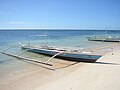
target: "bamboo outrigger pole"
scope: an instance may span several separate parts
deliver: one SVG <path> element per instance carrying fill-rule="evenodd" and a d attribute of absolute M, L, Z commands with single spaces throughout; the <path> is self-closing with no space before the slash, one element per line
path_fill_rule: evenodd
<path fill-rule="evenodd" d="M 58 55 L 62 54 L 64 52 L 60 52 L 58 53 L 57 53 L 54 55 L 44 63 L 47 64 L 48 64 L 48 62 L 52 60 L 52 59 Z"/>

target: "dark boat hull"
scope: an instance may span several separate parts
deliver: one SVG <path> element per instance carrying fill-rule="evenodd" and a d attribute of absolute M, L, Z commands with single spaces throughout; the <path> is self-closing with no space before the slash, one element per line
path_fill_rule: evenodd
<path fill-rule="evenodd" d="M 55 57 L 62 59 L 73 61 L 80 62 L 94 62 L 102 56 L 98 55 L 94 55 L 80 54 L 68 53 L 65 53 L 58 55 Z M 57 52 L 58 54 L 58 52 L 51 50 L 42 49 L 38 49 L 26 47 L 22 47 L 22 49 L 28 49 L 28 51 L 36 53 L 43 54 L 48 56 L 52 56 L 56 54 Z"/>

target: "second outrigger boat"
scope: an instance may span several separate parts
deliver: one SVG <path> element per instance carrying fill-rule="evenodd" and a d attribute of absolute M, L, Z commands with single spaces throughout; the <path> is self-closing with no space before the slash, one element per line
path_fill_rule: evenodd
<path fill-rule="evenodd" d="M 89 41 L 95 41 L 108 42 L 120 42 L 120 38 L 116 37 L 87 37 Z"/>
<path fill-rule="evenodd" d="M 93 37 L 87 37 L 89 41 L 94 41 L 107 42 L 120 42 L 120 37 L 116 36 L 111 36 L 106 32 L 108 31 L 105 31 L 105 35 L 100 36 L 96 36 L 96 35 Z"/>

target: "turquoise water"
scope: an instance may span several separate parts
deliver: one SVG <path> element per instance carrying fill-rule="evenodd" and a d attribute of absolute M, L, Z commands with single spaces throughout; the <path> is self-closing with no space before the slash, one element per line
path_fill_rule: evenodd
<path fill-rule="evenodd" d="M 93 42 L 89 42 L 86 37 L 88 37 L 96 35 L 105 35 L 105 31 L 95 30 L 49 30 L 47 31 L 48 35 L 47 44 L 51 46 L 55 46 L 65 48 L 73 49 L 85 48 L 89 48 L 98 47 L 103 45 L 107 45 L 110 43 Z M 16 48 L 11 49 L 6 52 L 17 54 L 22 51 L 21 50 L 18 46 L 18 44 L 17 42 L 20 42 L 26 45 L 27 45 L 30 39 L 31 45 L 36 44 L 45 44 L 45 37 L 30 37 L 30 35 L 35 35 L 46 34 L 45 30 L 0 30 L 0 50 L 2 51 L 6 48 L 13 46 L 17 46 Z M 15 58 L 1 54 L 0 55 L 0 80 L 5 77 L 5 76 L 10 74 L 11 72 L 20 71 L 26 69 L 26 66 L 31 64 L 28 63 Z M 30 57 L 35 58 L 33 57 L 37 57 L 42 60 L 45 60 L 43 59 L 47 57 L 43 55 L 34 54 L 34 53 L 27 52 L 26 54 L 25 52 L 23 56 Z M 120 36 L 120 31 L 109 31 L 108 29 L 107 33 L 112 36 Z"/>

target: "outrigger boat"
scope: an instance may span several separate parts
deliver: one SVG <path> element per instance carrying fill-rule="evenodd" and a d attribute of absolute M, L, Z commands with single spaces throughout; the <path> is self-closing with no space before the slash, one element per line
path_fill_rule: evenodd
<path fill-rule="evenodd" d="M 94 41 L 107 42 L 120 42 L 120 38 L 112 37 L 103 37 L 105 38 L 101 37 L 88 37 L 89 42 L 90 41 Z"/>
<path fill-rule="evenodd" d="M 84 52 L 77 50 L 70 50 L 62 49 L 51 47 L 46 46 L 42 47 L 29 46 L 25 46 L 19 43 L 20 44 L 22 49 L 26 49 L 28 51 L 37 53 L 46 55 L 51 56 L 52 56 L 46 63 L 50 61 L 51 59 L 55 57 L 64 59 L 69 60 L 76 61 L 91 62 L 95 62 L 99 57 L 100 59 L 101 55 L 95 55 L 91 52 Z"/>
<path fill-rule="evenodd" d="M 46 45 L 42 46 L 38 45 L 40 46 L 36 46 L 30 45 L 30 40 L 28 44 L 29 45 L 24 45 L 20 43 L 18 43 L 19 45 L 23 50 L 22 52 L 17 55 L 12 54 L 5 52 L 9 49 L 11 48 L 8 48 L 5 50 L 1 52 L 1 53 L 11 56 L 21 59 L 24 59 L 30 61 L 38 61 L 38 60 L 27 58 L 20 56 L 22 54 L 27 51 L 28 51 L 32 52 L 46 55 L 51 56 L 51 58 L 44 62 L 43 61 L 39 61 L 39 63 L 47 65 L 51 65 L 50 66 L 52 65 L 48 63 L 55 57 L 60 58 L 67 60 L 81 62 L 79 61 L 86 62 L 94 62 L 102 56 L 103 55 L 99 55 L 93 54 L 92 50 L 91 52 L 84 52 L 80 50 L 76 50 L 62 49 L 57 48 L 48 46 L 47 43 L 47 37 L 46 39 Z M 34 35 L 37 36 L 47 36 L 47 34 L 45 35 Z"/>
<path fill-rule="evenodd" d="M 107 42 L 120 42 L 120 37 L 115 37 L 117 36 L 113 37 L 109 35 L 108 34 L 105 30 L 105 34 L 107 35 L 101 36 L 97 36 L 91 37 L 87 37 L 89 41 L 94 41 Z"/>

